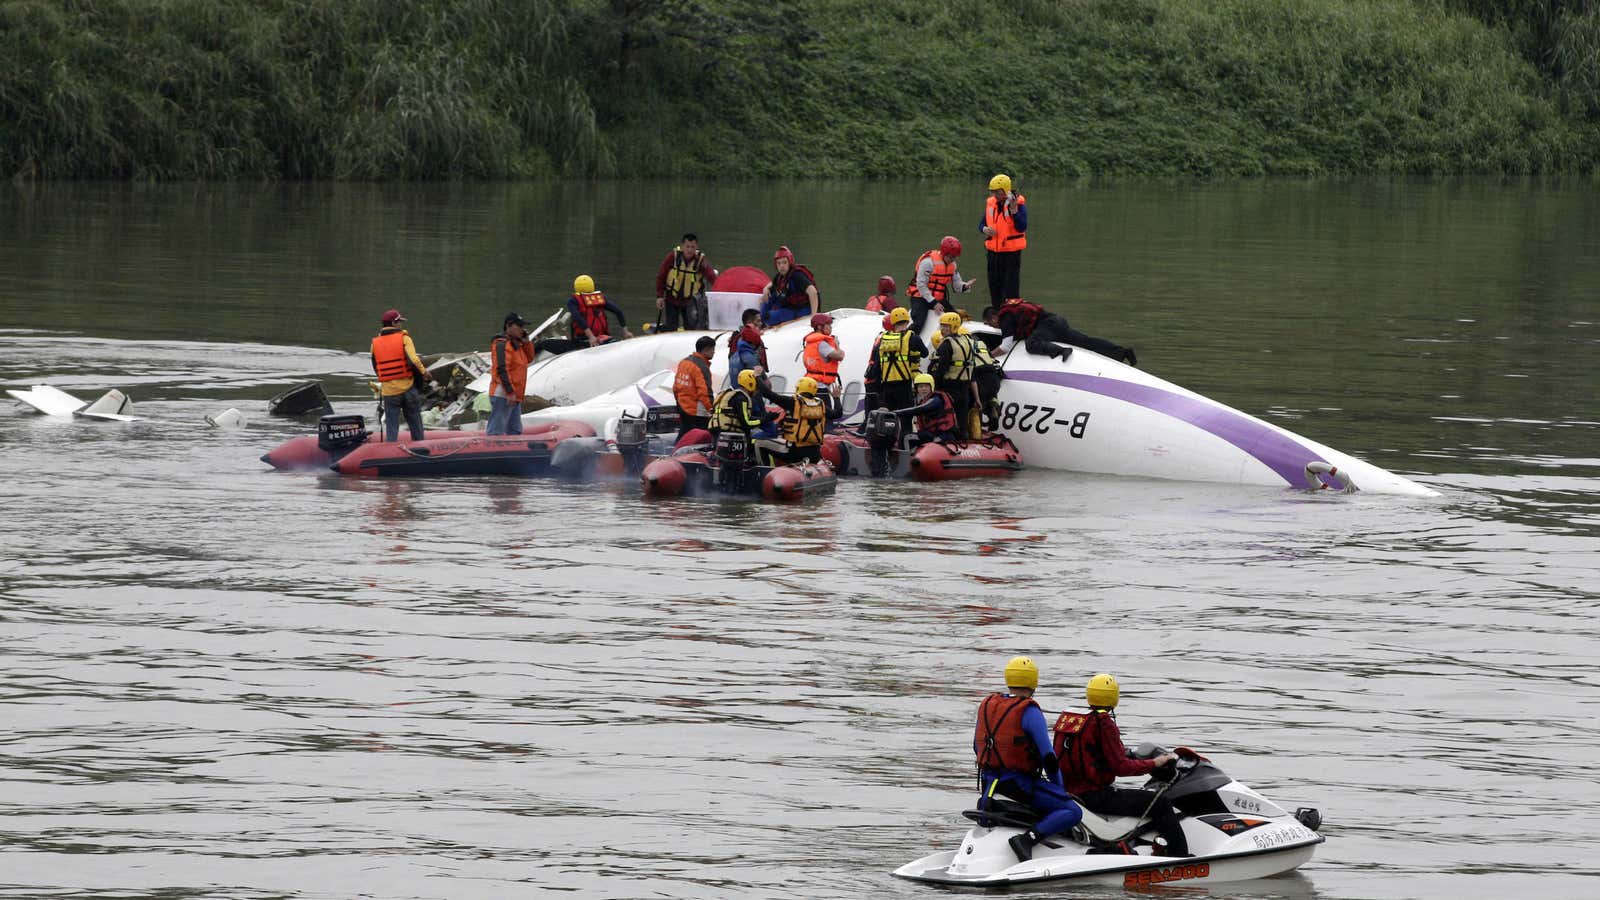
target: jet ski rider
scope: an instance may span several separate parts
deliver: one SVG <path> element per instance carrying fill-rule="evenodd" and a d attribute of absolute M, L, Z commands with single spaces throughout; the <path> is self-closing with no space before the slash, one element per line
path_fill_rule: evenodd
<path fill-rule="evenodd" d="M 1010 659 L 1004 670 L 1007 693 L 991 693 L 979 706 L 974 739 L 974 750 L 979 768 L 980 808 L 986 809 L 996 793 L 1025 804 L 1043 816 L 1033 828 L 1010 839 L 1010 845 L 1020 862 L 1031 859 L 1033 847 L 1047 837 L 1073 828 L 1082 820 L 1082 810 L 1065 791 L 1043 712 L 1032 698 L 1038 683 L 1038 669 L 1030 657 L 1020 656 Z"/>
<path fill-rule="evenodd" d="M 1103 673 L 1094 675 L 1087 684 L 1086 698 L 1090 711 L 1087 715 L 1063 714 L 1055 727 L 1062 740 L 1060 764 L 1065 787 L 1088 809 L 1102 815 L 1149 816 L 1166 845 L 1156 855 L 1185 857 L 1190 855 L 1186 838 L 1171 803 L 1150 790 L 1115 787 L 1115 777 L 1142 776 L 1177 759 L 1176 754 L 1168 753 L 1151 760 L 1138 760 L 1129 757 L 1115 720 L 1115 709 L 1119 700 L 1119 685 L 1113 675 Z"/>

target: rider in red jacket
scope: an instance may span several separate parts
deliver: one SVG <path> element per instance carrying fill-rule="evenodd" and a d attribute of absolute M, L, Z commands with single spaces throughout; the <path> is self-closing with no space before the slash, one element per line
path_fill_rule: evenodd
<path fill-rule="evenodd" d="M 1114 711 L 1119 699 L 1119 685 L 1113 676 L 1101 673 L 1094 676 L 1087 685 L 1086 696 L 1090 712 L 1083 716 L 1063 716 L 1057 727 L 1060 763 L 1065 788 L 1087 809 L 1102 815 L 1149 816 L 1165 843 L 1164 856 L 1190 856 L 1187 841 L 1171 803 L 1150 790 L 1115 787 L 1114 778 L 1148 775 L 1153 770 L 1176 760 L 1176 755 L 1168 753 L 1151 760 L 1137 760 L 1129 757 L 1116 723 Z"/>

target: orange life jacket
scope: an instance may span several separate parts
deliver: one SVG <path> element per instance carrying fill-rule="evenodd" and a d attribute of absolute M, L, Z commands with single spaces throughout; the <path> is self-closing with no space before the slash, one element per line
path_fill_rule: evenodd
<path fill-rule="evenodd" d="M 985 225 L 994 230 L 994 234 L 987 237 L 985 244 L 987 250 L 997 252 L 1011 252 L 1024 250 L 1027 242 L 1026 233 L 1016 229 L 1013 216 L 1006 211 L 1006 206 L 991 195 L 988 199 L 985 212 Z M 1016 201 L 1019 206 L 1026 204 L 1026 198 L 1020 194 L 1016 194 Z"/>
<path fill-rule="evenodd" d="M 523 340 L 513 343 L 510 338 L 503 334 L 494 338 L 490 347 L 491 374 L 490 397 L 494 396 L 497 390 L 503 387 L 511 399 L 520 401 L 524 397 L 528 366 L 531 364 L 533 348 L 529 341 Z M 504 349 L 505 366 L 509 382 L 504 384 L 500 378 L 500 367 L 496 362 L 496 349 L 503 345 Z"/>
<path fill-rule="evenodd" d="M 947 291 L 956 271 L 956 264 L 952 261 L 947 261 L 941 252 L 936 249 L 926 251 L 919 256 L 906 292 L 908 297 L 921 298 L 916 285 L 917 275 L 923 260 L 932 257 L 934 264 L 933 270 L 928 279 L 928 289 L 934 301 L 942 304 L 946 297 Z"/>
<path fill-rule="evenodd" d="M 840 361 L 824 359 L 819 348 L 823 342 L 829 342 L 837 349 L 839 345 L 837 339 L 818 331 L 813 331 L 804 339 L 803 359 L 806 375 L 812 378 L 821 385 L 831 385 L 836 381 Z"/>
<path fill-rule="evenodd" d="M 891 295 L 879 294 L 869 298 L 865 305 L 865 309 L 870 311 L 889 312 L 898 306 L 896 299 Z"/>
<path fill-rule="evenodd" d="M 589 293 L 573 294 L 579 308 L 579 315 L 572 324 L 575 339 L 586 339 L 585 330 L 592 331 L 596 337 L 603 339 L 609 337 L 609 326 L 605 307 L 606 301 L 602 292 L 597 291 Z"/>
<path fill-rule="evenodd" d="M 1012 298 L 1004 301 L 999 311 L 1000 316 L 1016 314 L 1017 318 L 1014 328 L 1014 335 L 1017 340 L 1026 340 L 1034 331 L 1040 318 L 1045 312 L 1041 306 L 1026 300 L 1018 298 Z"/>
<path fill-rule="evenodd" d="M 407 334 L 403 329 L 373 337 L 371 348 L 378 380 L 382 382 L 397 381 L 414 377 L 413 369 L 405 351 L 405 339 Z"/>
<path fill-rule="evenodd" d="M 937 396 L 942 399 L 944 406 L 942 411 L 931 417 L 927 414 L 918 414 L 917 419 L 917 430 L 932 432 L 936 434 L 946 431 L 957 432 L 957 419 L 954 402 L 950 395 L 943 391 L 935 391 L 933 396 Z"/>
<path fill-rule="evenodd" d="M 1039 769 L 1042 762 L 1033 740 L 1022 728 L 1022 717 L 1026 708 L 1039 706 L 1033 699 L 994 693 L 985 698 L 979 708 L 974 740 L 974 748 L 979 768 L 985 770 L 1001 770 L 1031 774 Z"/>

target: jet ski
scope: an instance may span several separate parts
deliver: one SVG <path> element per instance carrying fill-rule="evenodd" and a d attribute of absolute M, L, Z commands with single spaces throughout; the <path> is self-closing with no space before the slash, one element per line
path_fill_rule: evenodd
<path fill-rule="evenodd" d="M 950 886 L 993 888 L 1050 881 L 1141 889 L 1170 884 L 1199 886 L 1260 878 L 1290 871 L 1307 862 L 1322 841 L 1320 812 L 1307 807 L 1290 812 L 1222 771 L 1216 764 L 1188 748 L 1177 749 L 1178 761 L 1158 771 L 1144 787 L 1158 791 L 1173 804 L 1193 856 L 1185 857 L 1154 856 L 1156 832 L 1147 817 L 1101 817 L 1085 809 L 1083 821 L 1069 833 L 1051 836 L 1035 846 L 1031 860 L 1020 861 L 1008 842 L 1040 819 L 1027 806 L 996 798 L 988 809 L 963 812 L 974 824 L 956 850 L 932 854 L 897 868 L 893 874 L 908 880 Z M 1139 758 L 1153 758 L 1167 751 L 1146 742 L 1130 754 Z M 1170 771 L 1171 781 L 1155 777 Z"/>

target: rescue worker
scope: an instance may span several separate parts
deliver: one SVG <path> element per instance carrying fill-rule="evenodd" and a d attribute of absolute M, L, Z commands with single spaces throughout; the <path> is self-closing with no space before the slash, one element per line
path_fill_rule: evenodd
<path fill-rule="evenodd" d="M 1020 655 L 1009 660 L 1004 670 L 1006 692 L 989 694 L 979 706 L 973 744 L 978 766 L 979 808 L 987 810 L 996 794 L 1025 804 L 1042 816 L 1031 829 L 1010 839 L 1009 844 L 1020 862 L 1031 859 L 1034 846 L 1046 837 L 1070 830 L 1082 820 L 1082 808 L 1066 793 L 1043 712 L 1033 697 L 1038 684 L 1038 669 L 1032 658 Z"/>
<path fill-rule="evenodd" d="M 812 377 L 803 377 L 797 380 L 795 394 L 788 408 L 788 414 L 782 424 L 782 434 L 790 449 L 782 457 L 785 462 L 820 461 L 822 444 L 828 413 L 827 404 L 818 396 L 819 385 Z"/>
<path fill-rule="evenodd" d="M 985 310 L 984 321 L 1000 329 L 1003 339 L 998 350 L 1002 354 L 1007 353 L 1016 341 L 1023 341 L 1030 353 L 1065 359 L 1072 351 L 1060 349 L 1059 344 L 1081 347 L 1115 360 L 1137 367 L 1137 357 L 1133 349 L 1102 339 L 1089 336 L 1073 329 L 1064 317 L 1047 311 L 1037 304 L 1021 298 L 1009 298 L 999 307 Z"/>
<path fill-rule="evenodd" d="M 633 338 L 632 332 L 627 329 L 625 313 L 598 291 L 591 276 L 584 274 L 576 277 L 573 283 L 574 294 L 567 300 L 567 308 L 571 316 L 574 342 L 579 345 L 597 346 L 613 339 L 609 331 L 607 313 L 614 314 L 625 338 Z"/>
<path fill-rule="evenodd" d="M 895 297 L 897 286 L 895 281 L 891 276 L 883 275 L 878 279 L 878 294 L 868 298 L 864 308 L 871 311 L 888 313 L 899 304 Z"/>
<path fill-rule="evenodd" d="M 914 377 L 915 391 L 915 406 L 895 411 L 904 420 L 913 419 L 915 430 L 908 438 L 906 446 L 911 447 L 934 441 L 942 442 L 959 440 L 962 427 L 958 418 L 954 401 L 947 392 L 936 389 L 934 376 L 920 372 Z"/>
<path fill-rule="evenodd" d="M 863 375 L 864 401 L 863 409 L 867 415 L 881 407 L 881 368 L 879 362 L 879 349 L 882 336 L 893 330 L 892 314 L 885 314 L 882 319 L 882 331 L 874 339 Z M 865 436 L 867 425 L 865 414 L 861 423 L 856 430 L 856 434 Z"/>
<path fill-rule="evenodd" d="M 775 275 L 771 283 L 764 287 L 761 296 L 761 310 L 763 322 L 769 327 L 809 315 L 815 315 L 819 310 L 819 295 L 814 280 L 806 269 L 796 264 L 793 252 L 786 246 L 780 246 L 774 254 Z"/>
<path fill-rule="evenodd" d="M 400 422 L 403 414 L 412 441 L 424 440 L 425 433 L 421 412 L 421 396 L 415 386 L 415 379 L 432 380 L 416 351 L 412 338 L 400 325 L 407 320 L 397 309 L 388 309 L 381 318 L 381 331 L 371 341 L 371 356 L 373 369 L 380 383 L 386 440 L 392 442 L 398 439 Z"/>
<path fill-rule="evenodd" d="M 905 307 L 898 307 L 889 313 L 890 330 L 879 336 L 875 358 L 879 366 L 880 398 L 883 405 L 892 408 L 910 406 L 913 399 L 912 377 L 921 369 L 921 360 L 928 354 L 928 349 L 918 334 L 911 330 L 912 313 Z"/>
<path fill-rule="evenodd" d="M 694 352 L 681 360 L 676 369 L 674 384 L 674 397 L 679 412 L 680 428 L 678 434 L 679 438 L 692 429 L 707 428 L 714 402 L 710 390 L 712 379 L 710 363 L 716 348 L 716 340 L 709 336 L 703 336 L 697 340 Z"/>
<path fill-rule="evenodd" d="M 717 274 L 699 248 L 697 235 L 685 232 L 679 245 L 665 257 L 658 269 L 655 285 L 656 307 L 662 316 L 661 330 L 670 331 L 704 329 L 708 327 L 705 292 L 715 281 Z"/>
<path fill-rule="evenodd" d="M 715 401 L 710 421 L 710 430 L 714 434 L 730 431 L 741 434 L 746 438 L 768 436 L 777 432 L 767 428 L 776 416 L 756 400 L 758 392 L 757 377 L 753 370 L 745 370 L 738 375 L 734 386 L 723 391 Z"/>
<path fill-rule="evenodd" d="M 1026 197 L 1012 191 L 1012 181 L 1007 174 L 997 174 L 989 181 L 989 193 L 979 231 L 984 234 L 987 260 L 987 278 L 991 306 L 998 307 L 1007 299 L 1020 296 L 1020 259 L 1022 250 L 1026 247 L 1028 222 Z"/>
<path fill-rule="evenodd" d="M 823 398 L 830 419 L 840 418 L 840 398 L 842 391 L 842 383 L 838 376 L 839 362 L 845 358 L 845 353 L 839 343 L 832 335 L 833 317 L 824 313 L 818 313 L 811 317 L 812 332 L 804 339 L 802 358 L 806 376 L 810 378 L 824 391 Z"/>
<path fill-rule="evenodd" d="M 938 248 L 923 252 L 918 258 L 912 280 L 907 289 L 912 314 L 912 330 L 920 336 L 930 309 L 941 315 L 950 309 L 949 295 L 952 291 L 965 292 L 970 290 L 971 282 L 965 281 L 959 273 L 956 260 L 962 253 L 962 245 L 957 238 L 948 235 L 941 239 Z"/>
<path fill-rule="evenodd" d="M 1171 803 L 1154 791 L 1115 787 L 1115 777 L 1144 776 L 1178 758 L 1170 752 L 1147 761 L 1129 758 L 1115 719 L 1115 709 L 1119 700 L 1119 685 L 1113 675 L 1102 673 L 1092 677 L 1086 686 L 1086 699 L 1090 711 L 1087 715 L 1063 714 L 1055 726 L 1063 740 L 1060 762 L 1064 787 L 1079 799 L 1084 807 L 1102 815 L 1149 816 L 1166 845 L 1156 855 L 1190 856 L 1187 841 Z"/>
<path fill-rule="evenodd" d="M 981 436 L 972 429 L 969 421 L 972 410 L 979 405 L 978 392 L 974 378 L 977 361 L 976 342 L 962 327 L 960 314 L 948 311 L 939 317 L 939 330 L 934 336 L 935 346 L 928 370 L 938 390 L 947 393 L 954 403 L 959 434 L 975 439 Z"/>
<path fill-rule="evenodd" d="M 734 385 L 740 372 L 753 368 L 759 376 L 767 370 L 767 360 L 766 349 L 762 337 L 762 328 L 759 311 L 755 309 L 745 309 L 741 317 L 742 323 L 740 329 L 729 335 L 729 383 Z"/>
<path fill-rule="evenodd" d="M 982 430 L 996 431 L 999 427 L 999 405 L 997 399 L 1000 383 L 1004 376 L 1003 369 L 992 354 L 991 340 L 997 346 L 1001 338 L 991 333 L 974 334 L 974 384 L 977 390 L 979 429 L 975 437 L 981 437 Z"/>
<path fill-rule="evenodd" d="M 527 340 L 527 322 L 519 314 L 512 312 L 505 316 L 502 333 L 494 338 L 491 344 L 491 376 L 490 395 L 491 413 L 485 432 L 490 435 L 522 434 L 521 415 L 528 369 L 533 359 L 533 347 Z"/>

